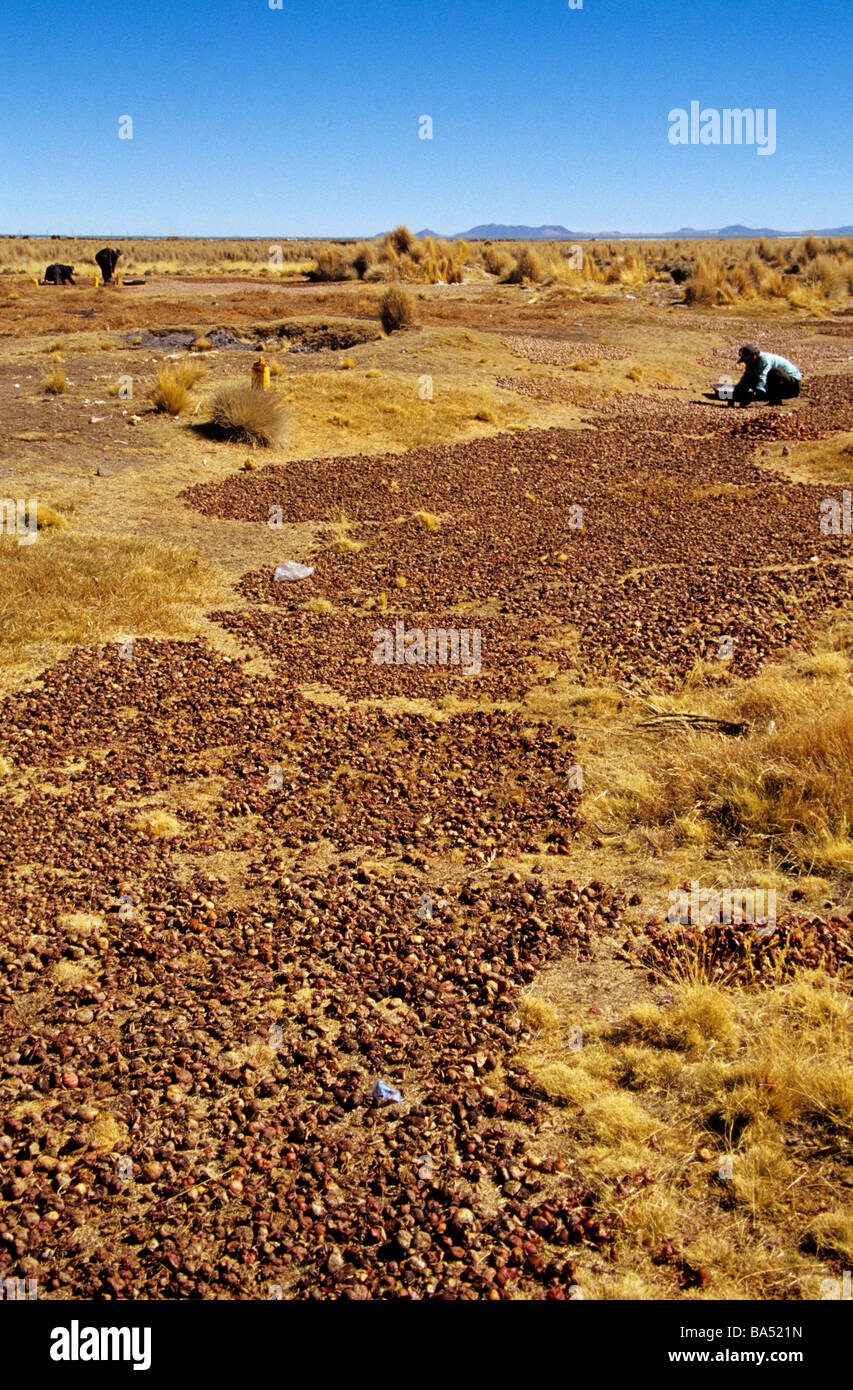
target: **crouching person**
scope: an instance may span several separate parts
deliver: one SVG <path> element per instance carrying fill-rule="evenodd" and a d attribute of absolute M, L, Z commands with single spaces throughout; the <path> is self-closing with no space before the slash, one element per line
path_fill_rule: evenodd
<path fill-rule="evenodd" d="M 73 278 L 73 266 L 65 265 L 57 263 L 53 263 L 47 266 L 44 278 L 40 283 L 44 285 L 51 284 L 55 285 L 76 284 Z"/>
<path fill-rule="evenodd" d="M 802 372 L 787 359 L 777 354 L 762 352 L 753 344 L 746 344 L 741 348 L 738 360 L 744 364 L 744 372 L 734 391 L 731 404 L 747 405 L 751 400 L 764 401 L 771 405 L 779 405 L 782 400 L 799 396 L 802 379 Z"/>

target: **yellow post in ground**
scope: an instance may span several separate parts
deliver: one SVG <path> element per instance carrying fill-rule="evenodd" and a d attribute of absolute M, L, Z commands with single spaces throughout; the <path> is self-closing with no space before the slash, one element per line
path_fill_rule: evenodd
<path fill-rule="evenodd" d="M 270 383 L 270 369 L 261 355 L 251 368 L 252 386 L 256 389 L 261 390 L 265 390 L 269 389 Z"/>

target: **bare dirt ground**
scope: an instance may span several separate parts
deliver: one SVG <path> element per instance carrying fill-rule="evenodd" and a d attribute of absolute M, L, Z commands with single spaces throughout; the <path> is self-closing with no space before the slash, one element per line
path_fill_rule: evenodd
<path fill-rule="evenodd" d="M 3 1158 L 0 1267 L 55 1298 L 810 1298 L 848 1255 L 830 1217 L 850 1200 L 850 1154 L 832 1129 L 819 1162 L 805 1120 L 786 1120 L 790 1162 L 763 1208 L 757 1180 L 723 1175 L 740 1131 L 686 1089 L 694 1042 L 660 1041 L 654 1077 L 624 1059 L 630 1010 L 665 1008 L 673 998 L 660 931 L 672 883 L 716 870 L 713 850 L 624 839 L 604 821 L 613 762 L 648 739 L 639 722 L 707 668 L 714 693 L 818 649 L 822 633 L 850 613 L 850 536 L 821 533 L 821 501 L 842 488 L 796 460 L 853 430 L 853 321 L 842 314 L 693 313 L 661 287 L 585 295 L 485 283 L 421 289 L 416 329 L 382 337 L 377 318 L 382 286 L 235 283 L 163 277 L 138 287 L 57 289 L 15 282 L 0 305 L 0 493 L 51 506 L 67 523 L 28 546 L 3 538 L 2 857 Z M 765 971 L 780 988 L 808 967 L 840 986 L 853 962 L 848 871 L 807 873 L 727 845 L 730 873 L 772 872 L 781 918 L 773 940 L 727 939 L 719 957 L 750 985 Z M 137 620 L 106 572 L 90 576 L 90 641 L 76 614 L 53 613 L 81 545 L 99 542 L 117 565 L 131 541 L 156 586 L 162 546 L 194 553 L 205 583 L 182 591 L 158 622 Z M 279 365 L 272 386 L 289 411 L 286 444 L 269 452 L 216 441 L 203 430 L 211 388 L 247 376 L 257 348 Z M 802 397 L 778 409 L 728 410 L 705 396 L 747 338 L 789 354 L 807 373 Z M 146 396 L 158 364 L 191 354 L 146 346 L 151 333 L 228 329 L 241 346 L 191 355 L 207 372 L 179 420 L 153 413 Z M 374 663 L 375 631 L 477 628 L 483 667 Z M 589 1094 L 553 1080 L 582 1032 L 615 1049 Z M 304 582 L 274 582 L 273 569 L 287 559 L 315 567 Z M 42 383 L 59 366 L 68 389 L 51 396 Z M 37 552 L 50 558 L 47 577 L 26 577 Z M 648 1124 L 629 1108 L 644 1087 Z"/>

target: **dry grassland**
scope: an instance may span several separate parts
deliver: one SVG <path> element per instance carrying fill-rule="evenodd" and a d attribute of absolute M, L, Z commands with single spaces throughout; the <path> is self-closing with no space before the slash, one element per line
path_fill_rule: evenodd
<path fill-rule="evenodd" d="M 849 242 L 590 244 L 577 270 L 566 246 L 419 242 L 404 227 L 373 243 L 282 244 L 282 265 L 270 264 L 269 242 L 125 242 L 124 278 L 148 277 L 149 285 L 94 292 L 82 270 L 99 243 L 10 239 L 0 241 L 0 378 L 3 496 L 38 498 L 39 533 L 34 545 L 0 537 L 0 645 L 4 690 L 14 692 L 71 650 L 134 638 L 204 635 L 223 652 L 260 662 L 262 647 L 247 648 L 207 618 L 212 610 L 245 608 L 240 577 L 288 558 L 316 562 L 319 535 L 338 562 L 358 563 L 373 532 L 342 514 L 331 491 L 317 514 L 274 530 L 262 522 L 201 516 L 178 497 L 188 486 L 254 472 L 269 460 L 298 474 L 309 460 L 390 456 L 413 450 L 561 426 L 594 430 L 623 396 L 652 413 L 663 399 L 690 406 L 750 333 L 791 335 L 819 370 L 848 371 L 853 245 Z M 822 1279 L 853 1263 L 849 1137 L 853 1113 L 850 975 L 807 969 L 760 982 L 712 977 L 691 954 L 672 947 L 668 978 L 629 958 L 650 916 L 664 917 L 668 893 L 688 880 L 775 888 L 781 911 L 842 916 L 853 906 L 853 610 L 842 609 L 749 678 L 729 679 L 700 662 L 671 690 L 608 680 L 600 669 L 555 677 L 546 642 L 533 642 L 530 689 L 519 699 L 350 700 L 334 687 L 305 686 L 306 697 L 343 708 L 430 709 L 438 726 L 460 710 L 521 712 L 532 728 L 573 729 L 584 774 L 581 833 L 568 856 L 532 852 L 495 858 L 494 873 L 538 868 L 546 881 L 604 880 L 633 900 L 618 938 L 607 937 L 589 967 L 567 960 L 540 972 L 518 1002 L 524 1033 L 513 1063 L 526 1069 L 547 1110 L 542 1145 L 577 1168 L 618 1235 L 618 1265 L 578 1248 L 578 1281 L 586 1298 L 819 1299 Z M 853 432 L 812 440 L 756 441 L 755 461 L 769 476 L 838 489 L 853 482 Z M 303 354 L 274 331 L 277 322 L 298 318 L 317 325 L 376 327 L 375 339 Z M 407 572 L 406 548 L 453 537 L 452 516 L 427 497 L 416 511 L 400 503 L 400 575 Z M 134 827 L 155 848 L 182 834 L 178 792 L 140 811 Z M 383 287 L 407 282 L 411 323 L 379 325 Z M 77 263 L 81 290 L 33 286 L 51 259 Z M 697 483 L 697 500 L 750 503 L 751 490 L 727 482 Z M 269 393 L 252 393 L 248 372 L 262 343 L 273 373 Z M 347 601 L 344 594 L 307 600 L 301 616 L 328 620 Z M 192 332 L 194 349 L 150 346 L 151 328 Z M 210 348 L 210 332 L 235 327 L 253 347 Z M 650 526 L 668 483 L 629 524 Z M 511 337 L 535 340 L 539 361 L 506 344 Z M 686 438 L 702 437 L 700 414 L 679 421 Z M 696 724 L 702 716 L 738 726 L 736 736 Z M 431 869 L 453 875 L 459 868 L 450 853 Z M 529 491 L 531 509 L 558 505 Z M 73 320 L 69 307 L 79 303 L 91 317 Z M 383 857 L 373 845 L 363 867 Z"/>

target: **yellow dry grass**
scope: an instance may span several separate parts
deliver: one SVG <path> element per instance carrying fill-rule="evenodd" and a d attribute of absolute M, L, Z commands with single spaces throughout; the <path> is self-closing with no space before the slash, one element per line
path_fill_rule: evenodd
<path fill-rule="evenodd" d="M 478 414 L 484 410 L 483 389 L 451 384 L 436 390 L 433 400 L 423 399 L 419 393 L 419 378 L 389 372 L 378 378 L 367 373 L 311 372 L 280 380 L 275 392 L 291 407 L 293 448 L 295 453 L 340 453 L 344 447 L 349 453 L 368 446 L 371 450 L 396 452 L 438 444 L 480 433 Z M 495 396 L 489 398 L 488 411 L 492 428 L 508 428 L 529 419 L 529 411 L 514 399 Z"/>
<path fill-rule="evenodd" d="M 241 382 L 231 382 L 220 387 L 213 398 L 210 409 L 212 423 L 222 435 L 233 442 L 246 443 L 262 447 L 275 447 L 282 443 L 287 424 L 287 418 L 280 401 L 273 392 L 260 390 Z"/>
<path fill-rule="evenodd" d="M 75 935 L 85 935 L 101 932 L 106 925 L 105 919 L 101 913 L 77 912 L 68 912 L 60 915 L 57 919 L 57 925 L 62 931 Z"/>
<path fill-rule="evenodd" d="M 88 1131 L 90 1144 L 93 1150 L 100 1153 L 113 1152 L 117 1150 L 125 1150 L 129 1142 L 129 1130 L 111 1111 L 103 1111 L 90 1125 Z"/>
<path fill-rule="evenodd" d="M 520 1003 L 531 1038 L 525 1049 L 541 1092 L 559 1105 L 568 1156 L 589 1167 L 601 1201 L 627 1222 L 618 1264 L 596 1273 L 587 1259 L 581 1275 L 587 1297 L 673 1297 L 670 1271 L 650 1263 L 662 1234 L 674 1238 L 691 1262 L 709 1264 L 715 1274 L 707 1296 L 814 1296 L 827 1259 L 850 1258 L 850 1224 L 834 1158 L 812 1157 L 820 1140 L 832 1145 L 849 1116 L 849 1059 L 839 985 L 818 1029 L 812 981 L 803 1000 L 712 990 L 691 978 L 679 980 L 671 1003 L 624 1004 L 606 1024 L 550 995 L 540 979 Z M 838 648 L 724 691 L 698 666 L 680 693 L 661 702 L 667 707 L 749 717 L 754 726 L 743 739 L 637 729 L 644 707 L 636 696 L 604 685 L 605 676 L 576 670 L 530 693 L 527 714 L 580 729 L 588 825 L 598 818 L 622 837 L 611 852 L 578 843 L 578 855 L 600 877 L 644 890 L 655 874 L 664 885 L 688 877 L 703 854 L 756 853 L 769 875 L 784 854 L 797 874 L 818 866 L 832 879 L 844 877 L 851 850 L 844 817 L 850 783 L 845 651 Z M 382 366 L 285 376 L 285 367 L 272 363 L 276 397 L 294 408 L 294 451 L 310 457 L 437 444 L 543 420 L 529 401 L 482 391 L 483 369 L 504 367 L 497 348 L 472 372 L 486 335 L 459 333 L 467 310 L 450 308 L 444 337 L 427 327 L 409 340 L 419 358 L 398 357 L 394 339 L 359 353 Z M 194 630 L 199 615 L 222 598 L 212 572 L 180 551 L 169 561 L 161 548 L 81 534 L 82 488 L 69 505 L 75 535 L 44 531 L 33 548 L 1 543 L 0 624 L 6 654 L 17 660 L 34 640 L 90 645 L 134 633 L 164 635 Z M 562 316 L 575 296 L 650 281 L 668 282 L 667 261 L 695 264 L 698 244 L 584 247 L 582 271 L 569 264 L 566 247 L 537 245 L 526 261 L 554 291 L 533 296 L 486 282 L 495 304 L 535 303 Z M 438 274 L 439 254 L 400 229 L 387 239 L 343 252 L 358 275 L 418 282 L 507 275 L 523 247 L 455 247 L 450 272 Z M 140 264 L 172 273 L 294 275 L 315 263 L 312 257 L 268 270 L 266 245 L 243 243 L 243 259 L 222 260 L 228 243 L 138 244 Z M 683 366 L 686 340 L 664 349 L 640 335 L 629 362 L 579 364 L 573 389 L 616 385 L 631 370 L 651 381 L 692 384 L 659 362 Z M 724 246 L 728 294 L 746 299 L 777 282 L 755 266 L 751 246 Z M 828 472 L 832 442 L 793 445 L 789 460 L 843 483 L 844 471 Z M 819 303 L 821 275 L 830 289 L 838 280 L 822 255 L 841 265 L 844 252 L 814 246 L 802 262 L 816 262 L 804 289 Z M 616 1199 L 612 1179 L 648 1165 L 657 1182 L 639 1195 Z M 133 809 L 179 834 L 182 799 L 164 797 L 171 811 Z M 435 353 L 434 400 L 420 398 L 421 353 Z M 427 290 L 422 318 L 469 300 Z M 151 421 L 157 437 L 206 451 L 188 432 Z M 345 553 L 363 548 L 343 518 L 334 544 Z M 66 983 L 91 981 L 92 965 L 64 962 Z M 207 539 L 225 548 L 228 523 L 211 520 L 202 528 Z M 103 931 L 101 919 L 62 926 L 70 938 Z M 362 312 L 375 314 L 383 283 L 361 294 Z M 585 1035 L 580 1049 L 567 1046 L 568 1030 L 581 1019 Z M 409 522 L 433 529 L 434 513 L 416 513 Z M 175 455 L 176 473 L 183 478 L 197 465 Z M 141 487 L 128 469 L 111 487 Z M 58 296 L 25 290 L 51 311 Z M 720 1161 L 732 1158 L 732 1179 L 719 1178 Z M 314 599 L 308 611 L 329 612 L 331 603 Z M 562 651 L 574 649 L 570 632 L 558 638 Z M 60 247 L 49 259 L 81 259 Z M 385 592 L 369 606 L 387 609 Z M 410 374 L 388 369 L 408 361 Z"/>
<path fill-rule="evenodd" d="M 853 287 L 853 241 L 849 238 L 786 238 L 771 242 L 751 240 L 593 243 L 534 242 L 468 243 L 427 237 L 421 240 L 403 226 L 371 242 L 348 243 L 310 242 L 272 244 L 264 240 L 168 239 L 122 244 L 122 276 L 233 276 L 269 283 L 307 277 L 320 281 L 410 282 L 420 284 L 457 284 L 474 278 L 559 287 L 571 292 L 686 281 L 687 301 L 705 307 L 754 302 L 784 302 L 794 308 L 812 309 L 840 303 Z M 99 243 L 87 238 L 22 238 L 4 237 L 2 275 L 27 275 L 36 281 L 51 260 L 76 265 L 83 276 Z"/>
<path fill-rule="evenodd" d="M 69 523 L 56 509 L 45 503 L 37 502 L 37 529 L 42 530 L 46 529 L 65 530 Z"/>
<path fill-rule="evenodd" d="M 664 832 L 668 846 L 693 846 L 716 852 L 728 851 L 732 844 L 758 850 L 792 873 L 823 872 L 846 878 L 853 876 L 853 696 L 848 679 L 849 651 L 828 649 L 765 669 L 759 676 L 719 689 L 719 670 L 698 666 L 688 676 L 682 691 L 655 704 L 665 711 L 704 714 L 746 724 L 745 733 L 736 737 L 675 724 L 660 730 L 637 728 L 640 704 L 632 716 L 618 713 L 618 695 L 614 691 L 609 708 L 626 733 L 617 756 L 604 755 L 593 781 L 603 787 L 598 815 L 609 819 L 609 830 Z M 576 707 L 573 692 L 557 683 L 531 695 L 528 706 L 552 717 Z M 597 710 L 606 716 L 607 700 Z"/>
<path fill-rule="evenodd" d="M 61 959 L 55 963 L 51 970 L 56 981 L 60 984 L 75 988 L 92 982 L 99 974 L 97 963 L 92 960 L 73 960 Z"/>
<path fill-rule="evenodd" d="M 158 371 L 155 381 L 150 391 L 150 400 L 155 410 L 161 413 L 176 416 L 186 409 L 190 400 L 188 388 L 179 378 L 173 368 L 161 367 Z"/>
<path fill-rule="evenodd" d="M 392 285 L 385 293 L 380 304 L 380 316 L 384 330 L 388 334 L 413 325 L 415 321 L 415 303 L 410 292 L 399 285 Z"/>
<path fill-rule="evenodd" d="M 155 380 L 150 390 L 150 398 L 155 410 L 161 413 L 177 416 L 189 406 L 191 389 L 204 374 L 205 368 L 196 362 L 188 361 L 175 364 L 161 364 L 157 369 Z"/>
<path fill-rule="evenodd" d="M 52 647 L 118 640 L 129 632 L 154 634 L 192 631 L 200 605 L 215 601 L 221 590 L 210 567 L 196 552 L 138 539 L 84 536 L 52 530 L 30 546 L 18 546 L 12 538 L 0 538 L 0 652 L 7 662 L 26 660 L 26 648 L 34 643 L 48 643 Z"/>
<path fill-rule="evenodd" d="M 834 1256 L 843 1261 L 846 1269 L 853 1265 L 853 1211 L 848 1204 L 834 1207 L 816 1217 L 810 1224 L 808 1231 L 808 1238 L 818 1253 Z"/>
<path fill-rule="evenodd" d="M 542 1095 L 566 1115 L 560 1125 L 566 1156 L 581 1163 L 603 1213 L 617 1223 L 620 1271 L 601 1281 L 582 1268 L 579 1278 L 589 1297 L 620 1298 L 628 1284 L 639 1298 L 675 1296 L 672 1281 L 678 1266 L 707 1268 L 711 1281 L 700 1297 L 817 1297 L 822 1270 L 811 1253 L 848 1260 L 853 1230 L 849 1208 L 838 1206 L 836 1183 L 843 1179 L 844 1139 L 853 1119 L 853 1004 L 846 986 L 813 972 L 791 983 L 756 992 L 674 982 L 670 1004 L 634 1003 L 611 1022 L 595 1018 L 578 1030 L 576 1004 L 556 989 L 522 997 L 520 1011 L 530 1037 L 518 1056 Z M 620 1196 L 613 1183 L 643 1170 L 654 1180 Z M 650 1263 L 665 1237 L 676 1250 L 675 1264 L 667 1270 Z M 810 1157 L 817 1146 L 825 1157 L 820 1167 Z"/>
<path fill-rule="evenodd" d="M 66 393 L 68 389 L 68 382 L 64 371 L 60 367 L 56 367 L 53 372 L 48 375 L 44 382 L 43 387 L 44 393 L 57 395 Z"/>
<path fill-rule="evenodd" d="M 685 290 L 685 298 L 688 303 L 707 307 L 755 301 L 785 300 L 795 308 L 812 309 L 843 300 L 853 289 L 853 242 L 849 239 L 819 239 L 811 237 L 802 240 L 781 240 L 772 244 L 748 242 L 726 244 L 716 243 L 696 256 Z"/>
<path fill-rule="evenodd" d="M 781 454 L 782 445 L 771 451 L 772 466 L 797 482 L 831 483 L 849 487 L 853 484 L 853 432 L 840 432 L 827 439 L 812 441 L 795 441 L 788 447 L 789 453 L 786 457 Z M 768 462 L 761 458 L 760 463 Z"/>
<path fill-rule="evenodd" d="M 126 240 L 122 242 L 121 274 L 123 278 L 145 275 L 175 275 L 180 274 L 246 277 L 269 279 L 303 276 L 313 263 L 312 247 L 307 242 L 286 242 L 277 246 L 266 239 L 244 239 L 240 240 L 163 238 L 140 241 Z M 38 280 L 48 263 L 57 261 L 75 265 L 81 277 L 89 273 L 84 263 L 90 263 L 94 272 L 94 255 L 102 243 L 90 238 L 2 238 L 3 262 L 2 274 L 26 274 Z"/>
<path fill-rule="evenodd" d="M 158 809 L 141 812 L 134 820 L 133 826 L 152 840 L 172 838 L 179 834 L 183 827 L 180 821 L 168 812 Z"/>

